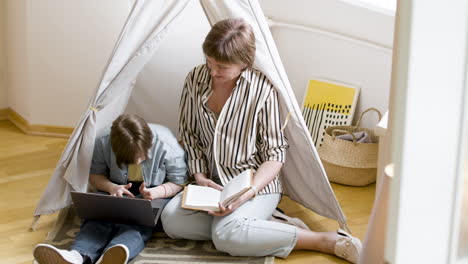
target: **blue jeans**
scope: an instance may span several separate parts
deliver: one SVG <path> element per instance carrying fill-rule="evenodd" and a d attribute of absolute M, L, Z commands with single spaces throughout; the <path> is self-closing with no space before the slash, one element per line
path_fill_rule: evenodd
<path fill-rule="evenodd" d="M 154 228 L 137 225 L 121 224 L 103 221 L 89 220 L 85 220 L 82 224 L 80 230 L 73 243 L 70 250 L 75 250 L 91 260 L 91 263 L 95 263 L 104 251 L 108 248 L 118 244 L 124 244 L 129 250 L 129 259 L 131 259 L 138 255 L 144 248 L 146 243 L 150 238 Z"/>

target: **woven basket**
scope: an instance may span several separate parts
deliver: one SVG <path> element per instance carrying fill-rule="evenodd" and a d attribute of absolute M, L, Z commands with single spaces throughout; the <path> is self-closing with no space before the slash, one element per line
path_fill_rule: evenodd
<path fill-rule="evenodd" d="M 326 172 L 330 181 L 341 184 L 353 186 L 364 186 L 376 181 L 377 168 L 378 146 L 379 138 L 375 134 L 373 129 L 360 128 L 360 123 L 364 114 L 370 111 L 378 112 L 379 122 L 381 118 L 381 114 L 376 108 L 369 108 L 363 112 L 355 126 L 334 126 L 328 127 L 325 131 L 324 141 L 318 151 Z M 351 133 L 364 131 L 368 133 L 373 143 L 358 143 Z M 335 137 L 340 134 L 351 134 L 355 140 L 349 141 L 337 138 Z"/>

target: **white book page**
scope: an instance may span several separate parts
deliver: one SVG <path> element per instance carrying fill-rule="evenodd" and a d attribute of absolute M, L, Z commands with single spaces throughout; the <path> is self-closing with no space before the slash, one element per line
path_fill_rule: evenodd
<path fill-rule="evenodd" d="M 188 185 L 187 187 L 188 189 L 186 195 L 185 204 L 188 206 L 193 206 L 197 207 L 204 206 L 202 207 L 209 206 L 213 206 L 217 208 L 220 200 L 221 193 L 220 191 L 210 187 L 201 186 L 193 185 Z"/>
<path fill-rule="evenodd" d="M 221 193 L 221 201 L 225 202 L 224 201 L 235 195 L 239 192 L 251 186 L 251 170 L 249 169 L 235 177 L 225 185 L 222 192 Z"/>

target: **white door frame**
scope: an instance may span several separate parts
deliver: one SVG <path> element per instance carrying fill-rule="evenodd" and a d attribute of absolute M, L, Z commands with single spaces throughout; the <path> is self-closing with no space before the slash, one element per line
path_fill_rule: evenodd
<path fill-rule="evenodd" d="M 463 122 L 466 118 L 465 112 L 468 21 L 468 0 L 398 0 L 395 31 L 394 54 L 390 103 L 389 125 L 392 129 L 392 160 L 395 164 L 395 173 L 391 188 L 385 257 L 387 263 L 454 263 L 458 237 L 458 226 L 460 206 L 462 171 Z"/>

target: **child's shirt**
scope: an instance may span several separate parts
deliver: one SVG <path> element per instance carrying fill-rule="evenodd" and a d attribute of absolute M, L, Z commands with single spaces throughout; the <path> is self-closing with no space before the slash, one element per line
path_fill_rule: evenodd
<path fill-rule="evenodd" d="M 142 180 L 146 183 L 147 187 L 154 187 L 166 182 L 172 182 L 176 184 L 184 184 L 187 180 L 187 168 L 185 160 L 185 155 L 184 151 L 173 134 L 168 128 L 161 125 L 153 124 L 148 124 L 153 133 L 153 144 L 148 154 L 148 159 L 141 163 L 141 172 Z M 123 185 L 127 184 L 128 180 L 128 165 L 123 165 L 123 169 L 118 167 L 115 156 L 112 150 L 109 133 L 106 134 L 96 139 L 91 166 L 90 170 L 90 174 L 98 174 L 107 176 L 109 180 L 116 184 Z"/>

